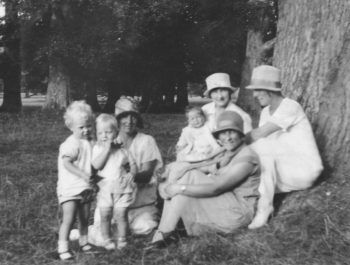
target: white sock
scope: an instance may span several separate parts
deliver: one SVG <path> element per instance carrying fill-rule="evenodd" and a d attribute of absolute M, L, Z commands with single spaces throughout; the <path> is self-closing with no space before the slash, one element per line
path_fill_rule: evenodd
<path fill-rule="evenodd" d="M 69 242 L 64 240 L 60 240 L 62 241 L 58 241 L 58 253 L 68 252 L 67 251 L 69 250 L 68 246 Z"/>
<path fill-rule="evenodd" d="M 88 236 L 86 235 L 81 235 L 79 239 L 79 245 L 82 246 L 86 245 L 88 242 Z"/>

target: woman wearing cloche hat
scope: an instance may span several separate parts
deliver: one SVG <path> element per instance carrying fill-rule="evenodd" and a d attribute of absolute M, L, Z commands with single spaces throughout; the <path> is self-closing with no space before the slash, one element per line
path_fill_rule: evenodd
<path fill-rule="evenodd" d="M 130 97 L 123 96 L 115 103 L 115 115 L 118 122 L 119 132 L 117 140 L 124 148 L 128 150 L 136 162 L 137 172 L 135 176 L 135 180 L 137 187 L 136 198 L 132 205 L 129 207 L 128 218 L 130 230 L 135 234 L 149 234 L 158 224 L 158 208 L 156 207 L 157 193 L 157 186 L 155 172 L 163 166 L 162 158 L 155 139 L 150 135 L 140 132 L 143 126 L 143 121 L 139 111 L 137 101 Z M 102 245 L 102 239 L 99 225 L 100 221 L 99 210 L 95 210 L 94 223 L 89 229 L 89 241 L 95 245 Z"/>
<path fill-rule="evenodd" d="M 283 97 L 282 92 L 281 74 L 279 69 L 268 65 L 262 65 L 253 69 L 251 81 L 250 85 L 245 88 L 253 90 L 253 94 L 258 100 L 263 109 L 260 116 L 259 127 L 253 130 L 247 135 L 252 147 L 258 154 L 260 158 L 262 166 L 261 181 L 259 188 L 261 196 L 259 200 L 257 214 L 252 222 L 248 227 L 252 229 L 261 227 L 267 222 L 268 218 L 273 211 L 272 203 L 275 192 L 286 192 L 305 189 L 311 186 L 323 170 L 322 163 L 309 120 L 308 119 L 299 103 L 291 99 Z"/>
<path fill-rule="evenodd" d="M 254 215 L 256 202 L 258 198 L 258 192 L 260 169 L 259 159 L 257 155 L 250 147 L 245 144 L 242 118 L 238 113 L 231 111 L 225 111 L 219 115 L 213 135 L 224 150 L 223 156 L 219 160 L 207 161 L 191 165 L 176 182 L 166 182 L 161 184 L 160 189 L 165 199 L 161 218 L 159 226 L 153 237 L 152 241 L 147 248 L 159 248 L 164 247 L 178 239 L 175 230 L 177 224 L 181 217 L 188 235 L 201 235 L 211 232 L 231 233 L 241 227 L 249 224 Z"/>
<path fill-rule="evenodd" d="M 252 122 L 250 116 L 248 114 L 235 104 L 231 100 L 233 96 L 237 97 L 238 88 L 233 87 L 231 84 L 229 75 L 225 73 L 214 73 L 206 78 L 206 83 L 207 89 L 204 93 L 204 95 L 212 99 L 213 102 L 206 104 L 202 108 L 207 120 L 207 126 L 213 131 L 215 128 L 217 119 L 220 114 L 225 111 L 233 111 L 238 113 L 242 117 L 244 124 L 244 132 L 246 133 L 252 130 Z"/>

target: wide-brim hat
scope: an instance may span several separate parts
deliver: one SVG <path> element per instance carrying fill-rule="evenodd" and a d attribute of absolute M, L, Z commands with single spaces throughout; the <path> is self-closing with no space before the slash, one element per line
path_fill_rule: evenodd
<path fill-rule="evenodd" d="M 138 106 L 138 102 L 134 99 L 130 97 L 122 96 L 121 96 L 119 100 L 116 102 L 115 107 L 115 115 L 117 120 L 119 121 L 120 119 L 129 115 L 132 115 L 136 117 L 138 121 L 138 127 L 141 128 L 143 127 L 143 123 L 139 110 Z"/>
<path fill-rule="evenodd" d="M 238 132 L 243 135 L 244 135 L 243 128 L 243 120 L 241 116 L 236 112 L 232 111 L 223 111 L 225 112 L 221 113 L 217 119 L 216 126 L 216 128 L 212 133 L 215 138 L 217 138 L 218 134 L 223 131 L 228 130 L 233 130 Z"/>
<path fill-rule="evenodd" d="M 260 65 L 262 66 L 255 67 L 253 70 L 250 84 L 245 88 L 248 89 L 257 89 L 273 91 L 281 91 L 282 86 L 281 79 L 281 71 L 278 69 L 272 66 L 268 65 Z"/>
<path fill-rule="evenodd" d="M 214 73 L 206 78 L 205 80 L 207 88 L 208 89 L 204 92 L 204 96 L 209 97 L 210 93 L 215 89 L 220 88 L 226 88 L 231 91 L 234 92 L 236 91 L 236 88 L 232 86 L 230 80 L 230 76 L 226 73 Z"/>

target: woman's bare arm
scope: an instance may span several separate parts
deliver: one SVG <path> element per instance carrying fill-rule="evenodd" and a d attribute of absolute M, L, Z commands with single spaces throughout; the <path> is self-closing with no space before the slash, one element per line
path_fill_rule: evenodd
<path fill-rule="evenodd" d="M 254 164 L 247 162 L 243 162 L 238 164 L 234 165 L 228 170 L 226 170 L 227 173 L 222 174 L 216 178 L 214 182 L 206 184 L 192 184 L 188 185 L 178 184 L 171 184 L 166 187 L 166 192 L 172 197 L 179 194 L 185 195 L 191 197 L 210 197 L 218 195 L 223 193 L 229 190 L 233 190 L 236 185 L 249 176 L 253 169 Z M 184 186 L 185 190 L 182 190 Z"/>
<path fill-rule="evenodd" d="M 147 162 L 143 163 L 142 163 L 141 167 L 138 173 L 136 173 L 135 178 L 135 182 L 138 183 L 149 183 L 153 175 L 154 171 L 157 161 L 155 160 Z"/>
<path fill-rule="evenodd" d="M 271 134 L 279 130 L 281 130 L 281 127 L 271 122 L 269 122 L 258 128 L 254 129 L 246 135 L 246 142 L 249 144 L 261 138 L 266 137 Z"/>

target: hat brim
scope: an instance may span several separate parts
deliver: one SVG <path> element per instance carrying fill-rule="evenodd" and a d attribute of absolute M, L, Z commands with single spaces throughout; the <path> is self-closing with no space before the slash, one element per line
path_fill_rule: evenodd
<path fill-rule="evenodd" d="M 205 95 L 203 96 L 209 97 L 209 96 L 212 91 L 220 88 L 225 89 L 231 90 L 231 93 L 234 93 L 236 90 L 237 89 L 231 86 L 225 86 L 223 87 L 215 87 L 205 91 L 203 94 Z"/>
<path fill-rule="evenodd" d="M 135 111 L 131 111 L 132 110 L 128 111 L 124 111 L 117 114 L 115 114 L 115 116 L 118 122 L 118 124 L 120 119 L 125 117 L 129 115 L 134 115 L 137 119 L 137 128 L 138 126 L 141 130 L 143 127 L 143 120 L 140 113 Z"/>
<path fill-rule="evenodd" d="M 212 134 L 216 140 L 219 137 L 217 137 L 219 133 L 227 130 L 231 130 L 235 131 L 239 133 L 243 136 L 245 136 L 244 132 L 239 129 L 240 128 L 229 126 L 225 126 L 227 127 L 223 127 L 219 129 L 213 131 Z"/>
<path fill-rule="evenodd" d="M 261 86 L 252 85 L 248 85 L 250 86 L 246 86 L 245 88 L 251 90 L 266 90 L 278 92 L 278 91 L 282 91 L 281 88 L 279 88 L 267 86 L 259 85 Z"/>

